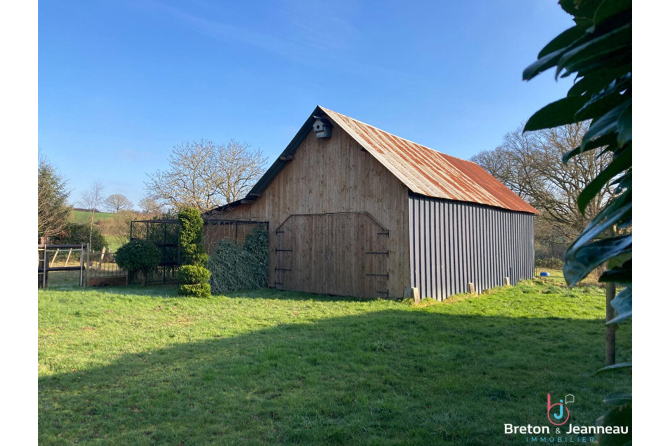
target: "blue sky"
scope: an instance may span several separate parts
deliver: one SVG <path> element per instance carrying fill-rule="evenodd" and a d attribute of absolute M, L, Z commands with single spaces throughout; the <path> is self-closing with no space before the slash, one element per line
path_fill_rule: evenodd
<path fill-rule="evenodd" d="M 122 193 L 136 203 L 144 195 L 145 174 L 166 168 L 172 147 L 182 142 L 206 139 L 223 144 L 232 138 L 260 147 L 272 162 L 318 104 L 454 156 L 468 158 L 481 151 L 495 148 L 508 131 L 514 130 L 538 108 L 564 95 L 570 81 L 556 82 L 549 72 L 528 83 L 521 80 L 521 71 L 534 60 L 541 47 L 572 23 L 554 0 L 395 2 L 353 1 L 287 1 L 259 2 L 186 0 L 51 1 L 39 2 L 39 151 L 57 166 L 72 190 L 71 202 L 76 204 L 83 192 L 97 179 L 105 185 L 105 194 Z"/>

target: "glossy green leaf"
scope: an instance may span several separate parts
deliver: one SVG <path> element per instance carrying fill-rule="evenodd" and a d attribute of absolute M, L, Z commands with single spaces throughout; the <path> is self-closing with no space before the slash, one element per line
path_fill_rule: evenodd
<path fill-rule="evenodd" d="M 565 51 L 565 49 L 560 49 L 543 57 L 539 59 L 535 62 L 527 67 L 523 72 L 522 77 L 523 80 L 529 80 L 536 76 L 542 72 L 556 65 L 557 62 Z"/>
<path fill-rule="evenodd" d="M 560 50 L 566 49 L 585 33 L 585 28 L 576 25 L 564 31 L 543 48 L 538 55 L 538 59 L 540 59 L 547 55 Z"/>
<path fill-rule="evenodd" d="M 613 108 L 618 106 L 628 99 L 628 95 L 621 94 L 630 89 L 632 82 L 632 77 L 628 77 L 612 83 L 602 91 L 592 96 L 575 114 L 575 118 L 578 120 L 595 119 L 603 115 Z"/>
<path fill-rule="evenodd" d="M 612 159 L 609 165 L 604 169 L 583 189 L 578 198 L 578 206 L 580 211 L 583 214 L 590 201 L 595 197 L 608 182 L 628 169 L 632 166 L 632 146 L 627 146 L 627 150 Z"/>
<path fill-rule="evenodd" d="M 613 181 L 612 184 L 617 186 L 614 193 L 618 194 L 622 192 L 627 189 L 630 189 L 632 186 L 632 170 L 621 177 Z"/>
<path fill-rule="evenodd" d="M 595 37 L 573 49 L 564 52 L 556 63 L 556 79 L 562 73 L 573 73 L 595 62 L 602 63 L 615 54 L 621 51 L 632 51 L 632 25 L 628 24 L 622 27 L 609 32 L 601 36 Z"/>
<path fill-rule="evenodd" d="M 623 313 L 619 314 L 610 321 L 607 322 L 606 325 L 615 325 L 620 323 L 627 319 L 632 317 L 632 309 L 631 311 L 621 312 Z"/>
<path fill-rule="evenodd" d="M 593 241 L 575 248 L 571 247 L 565 255 L 565 261 L 563 270 L 566 281 L 570 287 L 575 285 L 590 273 L 594 269 L 609 259 L 621 254 L 632 251 L 632 235 L 624 235 Z"/>
<path fill-rule="evenodd" d="M 607 231 L 610 231 L 613 226 L 617 225 L 620 221 L 625 220 L 632 215 L 632 203 L 631 194 L 627 192 L 618 197 L 611 202 L 596 215 L 578 237 L 571 245 L 568 249 L 566 256 L 571 250 L 579 248 L 592 240 L 597 238 Z"/>
<path fill-rule="evenodd" d="M 569 14 L 573 16 L 578 17 L 592 19 L 599 5 L 602 0 L 559 0 L 560 7 Z"/>
<path fill-rule="evenodd" d="M 632 286 L 628 286 L 618 293 L 616 297 L 612 300 L 611 305 L 615 310 L 617 315 L 606 323 L 609 325 L 617 324 L 627 319 L 632 317 Z"/>
<path fill-rule="evenodd" d="M 607 395 L 603 401 L 606 405 L 615 405 L 617 406 L 629 403 L 632 401 L 632 394 L 628 393 L 613 393 Z"/>
<path fill-rule="evenodd" d="M 559 0 L 559 4 L 564 11 L 568 14 L 572 16 L 576 16 L 578 15 L 578 11 L 576 6 L 574 0 Z"/>
<path fill-rule="evenodd" d="M 591 141 L 598 139 L 610 133 L 616 132 L 618 123 L 618 117 L 621 112 L 625 108 L 626 104 L 622 104 L 591 123 L 588 131 L 583 135 L 582 148 L 584 148 Z"/>
<path fill-rule="evenodd" d="M 630 9 L 632 5 L 631 0 L 603 0 L 600 4 L 596 10 L 594 16 L 594 23 L 596 26 L 601 23 L 605 20 L 622 12 Z"/>
<path fill-rule="evenodd" d="M 627 106 L 621 113 L 618 118 L 617 127 L 618 137 L 617 139 L 619 146 L 622 146 L 628 142 L 632 142 L 632 101 L 629 101 Z"/>
<path fill-rule="evenodd" d="M 583 141 L 583 145 L 572 150 L 563 155 L 562 159 L 563 163 L 567 163 L 571 158 L 581 153 L 586 152 L 591 150 L 616 144 L 617 141 L 616 134 L 612 133 L 603 136 L 586 142 Z"/>
<path fill-rule="evenodd" d="M 591 72 L 603 69 L 607 70 L 610 74 L 611 79 L 615 79 L 625 75 L 631 72 L 630 55 L 632 48 L 628 47 L 621 50 L 615 51 L 603 58 L 597 57 L 580 60 L 573 63 L 567 68 L 562 71 L 559 77 L 564 78 L 571 76 L 576 73 L 582 75 L 586 75 Z"/>
<path fill-rule="evenodd" d="M 599 434 L 597 438 L 597 444 L 600 446 L 623 446 L 632 445 L 632 400 L 626 400 L 623 396 L 618 397 L 623 401 L 619 404 L 616 404 L 604 415 L 597 420 L 598 424 L 604 426 L 628 426 L 627 434 Z M 617 397 L 612 397 L 613 401 Z"/>
<path fill-rule="evenodd" d="M 627 260 L 621 266 L 610 269 L 606 271 L 600 276 L 598 281 L 601 283 L 609 282 L 613 282 L 623 284 L 628 284 L 632 283 L 632 260 Z"/>
<path fill-rule="evenodd" d="M 626 362 L 624 363 L 619 363 L 601 368 L 596 373 L 596 375 L 602 373 L 627 368 L 632 368 L 632 362 Z"/>
<path fill-rule="evenodd" d="M 524 132 L 556 127 L 562 125 L 575 122 L 574 113 L 583 106 L 586 101 L 585 97 L 566 97 L 549 104 L 533 114 L 524 126 Z"/>
<path fill-rule="evenodd" d="M 605 70 L 601 70 L 600 72 L 591 73 L 587 76 L 583 76 L 577 79 L 572 87 L 568 91 L 567 96 L 577 96 L 588 95 L 589 97 L 600 92 L 614 82 L 614 80 L 609 71 Z"/>

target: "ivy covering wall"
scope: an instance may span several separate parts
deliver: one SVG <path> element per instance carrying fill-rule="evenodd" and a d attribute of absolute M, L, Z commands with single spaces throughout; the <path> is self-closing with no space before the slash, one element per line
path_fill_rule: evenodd
<path fill-rule="evenodd" d="M 268 233 L 265 229 L 257 228 L 247 236 L 241 249 L 233 242 L 225 239 L 221 240 L 217 248 L 209 259 L 207 266 L 211 273 L 210 283 L 212 292 L 216 294 L 263 287 L 267 286 L 269 267 Z"/>

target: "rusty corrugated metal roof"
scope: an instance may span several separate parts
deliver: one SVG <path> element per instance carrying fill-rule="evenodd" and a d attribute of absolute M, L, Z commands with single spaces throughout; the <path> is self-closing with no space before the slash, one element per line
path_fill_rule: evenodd
<path fill-rule="evenodd" d="M 413 192 L 427 196 L 452 200 L 477 203 L 517 211 L 535 213 L 539 212 L 477 164 L 453 157 L 389 133 L 372 126 L 320 106 L 316 107 L 352 137 Z"/>

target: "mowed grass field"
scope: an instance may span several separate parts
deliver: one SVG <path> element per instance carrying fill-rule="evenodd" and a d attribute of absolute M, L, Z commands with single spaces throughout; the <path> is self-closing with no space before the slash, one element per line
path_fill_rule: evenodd
<path fill-rule="evenodd" d="M 504 423 L 547 426 L 546 410 L 547 392 L 557 399 L 572 393 L 576 401 L 570 405 L 570 423 L 591 425 L 606 409 L 601 400 L 610 392 L 631 392 L 630 370 L 594 375 L 603 364 L 605 351 L 604 292 L 594 287 L 570 289 L 539 280 L 493 290 L 479 296 L 458 296 L 448 303 L 415 305 L 391 300 L 362 301 L 271 290 L 260 290 L 202 299 L 177 297 L 174 288 L 119 287 L 100 290 L 51 290 L 39 292 L 39 432 L 41 444 L 106 444 L 151 445 L 251 444 L 480 445 L 526 444 L 525 435 L 504 435 Z M 631 358 L 631 324 L 617 330 L 618 360 Z"/>
<path fill-rule="evenodd" d="M 72 220 L 77 223 L 84 224 L 89 223 L 90 215 L 89 211 L 72 210 L 71 215 Z M 116 214 L 112 213 L 102 212 L 96 212 L 94 218 L 95 222 L 102 220 L 108 220 L 116 218 Z"/>

